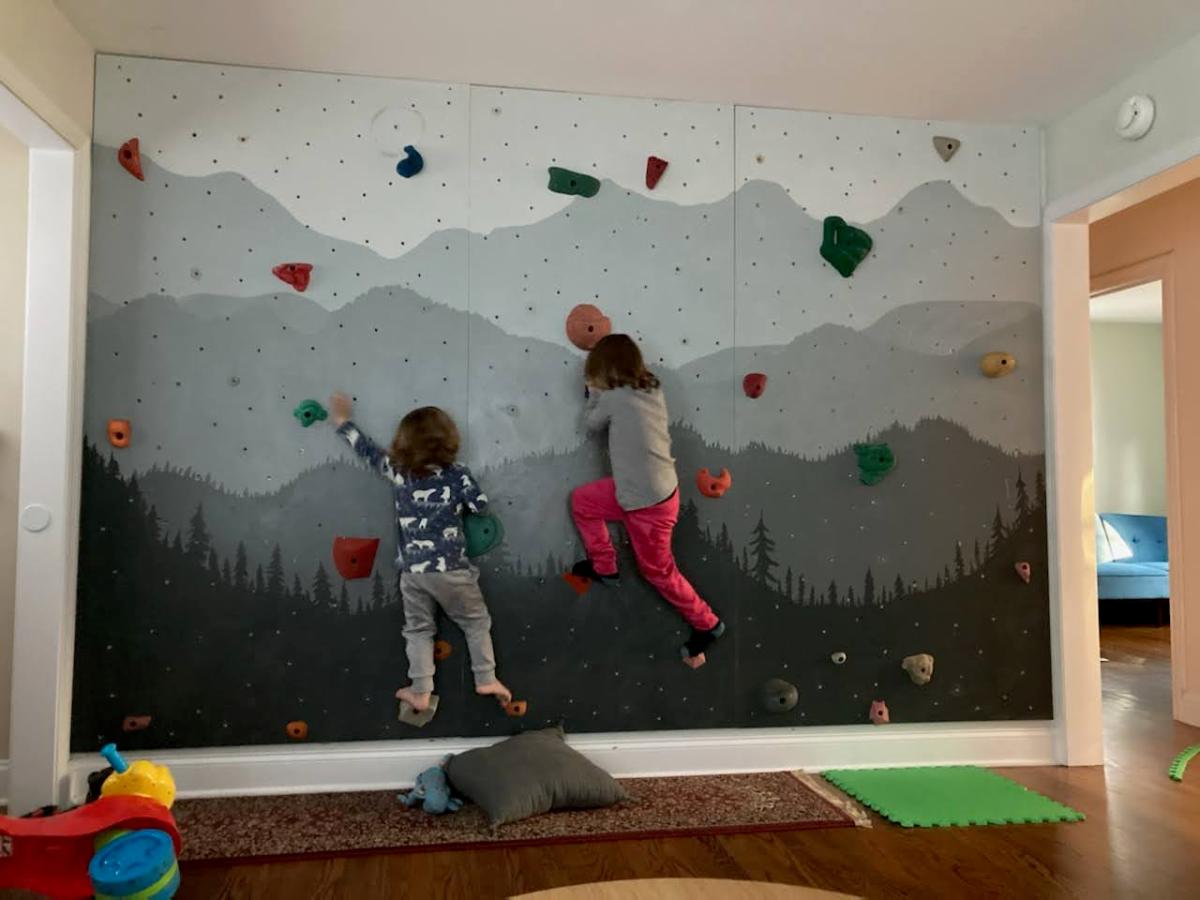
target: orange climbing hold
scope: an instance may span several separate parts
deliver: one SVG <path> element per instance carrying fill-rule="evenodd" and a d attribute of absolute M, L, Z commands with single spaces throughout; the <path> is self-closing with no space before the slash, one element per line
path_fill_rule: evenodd
<path fill-rule="evenodd" d="M 338 572 L 347 580 L 366 578 L 370 576 L 380 541 L 376 538 L 361 538 L 335 537 L 333 545 L 333 559 Z"/>
<path fill-rule="evenodd" d="M 1032 575 L 1032 568 L 1030 563 L 1025 561 L 1020 561 L 1015 564 L 1014 568 L 1018 575 L 1025 584 L 1030 584 Z"/>
<path fill-rule="evenodd" d="M 451 656 L 452 652 L 452 647 L 450 643 L 444 640 L 436 640 L 434 646 L 434 657 L 435 661 L 443 661 Z"/>
<path fill-rule="evenodd" d="M 645 181 L 647 188 L 653 190 L 656 186 L 668 166 L 669 162 L 658 157 L 652 155 L 647 158 Z"/>
<path fill-rule="evenodd" d="M 763 373 L 749 373 L 743 377 L 743 390 L 746 396 L 752 399 L 757 399 L 763 394 L 767 385 L 767 375 Z"/>
<path fill-rule="evenodd" d="M 130 421 L 126 419 L 110 419 L 107 428 L 107 434 L 111 445 L 118 448 L 125 448 L 129 446 L 131 439 L 131 434 L 132 430 Z"/>
<path fill-rule="evenodd" d="M 117 150 L 117 157 L 120 165 L 134 177 L 141 181 L 145 180 L 140 158 L 139 139 L 135 137 L 128 140 Z"/>
<path fill-rule="evenodd" d="M 582 350 L 589 350 L 602 338 L 611 333 L 612 327 L 611 320 L 603 314 L 599 308 L 591 304 L 579 304 L 572 309 L 566 318 L 566 334 L 571 343 Z"/>
<path fill-rule="evenodd" d="M 527 701 L 521 700 L 512 700 L 507 703 L 503 707 L 507 715 L 511 717 L 523 717 L 527 711 Z"/>
<path fill-rule="evenodd" d="M 696 484 L 701 493 L 706 497 L 719 498 L 728 490 L 732 483 L 732 478 L 728 468 L 722 468 L 719 474 L 715 476 L 711 474 L 707 468 L 701 468 L 696 475 Z"/>
<path fill-rule="evenodd" d="M 309 285 L 313 265 L 308 263 L 283 263 L 272 267 L 272 273 L 282 281 L 300 292 L 304 292 Z"/>
<path fill-rule="evenodd" d="M 576 575 L 570 572 L 566 572 L 562 574 L 563 580 L 575 591 L 578 596 L 582 596 L 586 594 L 592 585 L 592 581 L 588 578 Z"/>
<path fill-rule="evenodd" d="M 122 724 L 122 730 L 125 732 L 134 732 L 144 730 L 149 727 L 152 719 L 152 715 L 129 715 L 124 718 Z"/>
<path fill-rule="evenodd" d="M 285 732 L 288 738 L 295 740 L 305 740 L 308 736 L 308 726 L 306 722 L 301 720 L 288 722 L 285 727 Z"/>

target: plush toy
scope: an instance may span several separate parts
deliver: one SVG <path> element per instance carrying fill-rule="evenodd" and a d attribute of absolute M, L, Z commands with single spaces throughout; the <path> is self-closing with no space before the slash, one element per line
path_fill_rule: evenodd
<path fill-rule="evenodd" d="M 400 797 L 408 808 L 421 804 L 425 813 L 437 815 L 448 812 L 457 812 L 462 806 L 462 800 L 452 796 L 444 768 L 440 766 L 434 766 L 417 775 L 415 788 Z"/>

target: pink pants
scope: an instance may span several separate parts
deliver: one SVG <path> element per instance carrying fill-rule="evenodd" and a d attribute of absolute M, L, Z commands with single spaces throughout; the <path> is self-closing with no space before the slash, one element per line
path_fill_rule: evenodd
<path fill-rule="evenodd" d="M 589 558 L 597 574 L 611 574 L 617 571 L 616 554 L 605 522 L 618 520 L 625 525 L 641 573 L 693 628 L 705 631 L 715 628 L 720 620 L 676 567 L 671 545 L 673 530 L 678 518 L 679 500 L 678 492 L 654 506 L 631 511 L 624 510 L 617 502 L 614 481 L 610 476 L 575 488 L 571 496 L 572 513 Z"/>

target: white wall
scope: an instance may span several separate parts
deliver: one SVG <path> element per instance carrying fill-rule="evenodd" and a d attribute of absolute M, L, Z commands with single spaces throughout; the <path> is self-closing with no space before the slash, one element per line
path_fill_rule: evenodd
<path fill-rule="evenodd" d="M 1093 322 L 1091 328 L 1095 499 L 1097 511 L 1161 515 L 1167 515 L 1162 324 Z"/>

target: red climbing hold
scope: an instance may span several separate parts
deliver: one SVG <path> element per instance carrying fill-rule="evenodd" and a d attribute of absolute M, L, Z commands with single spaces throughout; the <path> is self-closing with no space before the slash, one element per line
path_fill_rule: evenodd
<path fill-rule="evenodd" d="M 1025 584 L 1029 584 L 1031 581 L 1032 572 L 1031 563 L 1024 561 L 1020 561 L 1015 564 L 1015 569 L 1018 575 Z"/>
<path fill-rule="evenodd" d="M 125 448 L 129 446 L 131 439 L 131 434 L 132 430 L 130 421 L 126 419 L 110 419 L 108 423 L 107 430 L 108 438 L 112 446 L 119 448 Z"/>
<path fill-rule="evenodd" d="M 448 658 L 452 655 L 452 645 L 448 642 L 444 640 L 436 640 L 434 646 L 434 657 L 435 661 L 442 661 Z"/>
<path fill-rule="evenodd" d="M 715 476 L 711 474 L 707 468 L 701 468 L 696 475 L 696 486 L 705 497 L 720 498 L 732 484 L 732 477 L 727 468 L 722 468 L 719 474 Z"/>
<path fill-rule="evenodd" d="M 874 700 L 871 704 L 869 714 L 872 723 L 876 725 L 890 724 L 890 714 L 886 702 L 882 700 Z"/>
<path fill-rule="evenodd" d="M 603 314 L 599 308 L 591 304 L 578 304 L 570 312 L 566 320 L 566 334 L 571 343 L 583 350 L 589 350 L 602 338 L 608 335 L 612 329 L 611 320 Z"/>
<path fill-rule="evenodd" d="M 513 717 L 523 717 L 527 711 L 527 701 L 514 699 L 505 704 L 503 708 L 508 716 Z"/>
<path fill-rule="evenodd" d="M 592 581 L 588 578 L 576 575 L 570 572 L 566 572 L 562 574 L 563 580 L 575 591 L 578 596 L 582 596 L 586 594 L 591 587 Z"/>
<path fill-rule="evenodd" d="M 645 181 L 647 188 L 653 190 L 656 186 L 668 166 L 668 161 L 652 155 L 647 158 Z"/>
<path fill-rule="evenodd" d="M 380 542 L 378 538 L 359 538 L 335 537 L 333 545 L 333 559 L 338 572 L 347 580 L 369 577 L 372 570 L 377 550 Z"/>
<path fill-rule="evenodd" d="M 152 719 L 152 715 L 130 715 L 125 717 L 122 723 L 122 730 L 125 732 L 133 732 L 143 730 L 149 727 Z"/>
<path fill-rule="evenodd" d="M 308 726 L 306 722 L 302 720 L 297 720 L 286 723 L 285 732 L 288 738 L 295 740 L 305 740 L 308 736 Z"/>
<path fill-rule="evenodd" d="M 139 139 L 135 137 L 128 140 L 118 149 L 117 156 L 120 165 L 141 182 L 145 180 L 140 158 Z"/>
<path fill-rule="evenodd" d="M 313 268 L 312 264 L 306 263 L 284 263 L 273 267 L 272 272 L 277 278 L 293 287 L 300 292 L 304 292 L 309 285 L 311 272 Z"/>
<path fill-rule="evenodd" d="M 743 389 L 746 396 L 752 399 L 756 399 L 764 393 L 767 383 L 767 375 L 763 373 L 749 373 L 743 377 Z"/>

